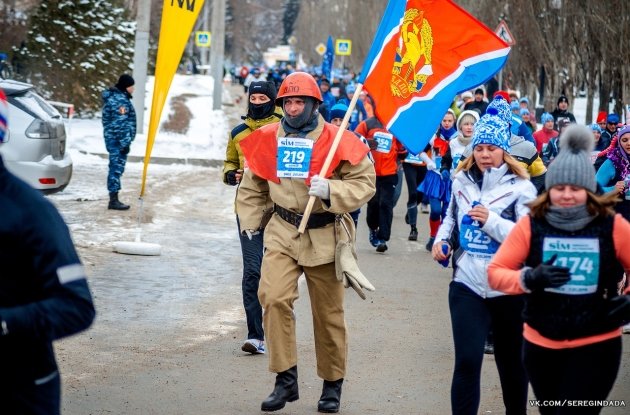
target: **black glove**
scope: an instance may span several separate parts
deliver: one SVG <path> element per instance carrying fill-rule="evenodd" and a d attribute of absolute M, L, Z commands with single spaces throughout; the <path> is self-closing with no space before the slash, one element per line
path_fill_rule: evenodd
<path fill-rule="evenodd" d="M 120 152 L 123 155 L 127 155 L 130 151 L 130 146 L 126 146 L 122 148 Z"/>
<path fill-rule="evenodd" d="M 611 299 L 609 303 L 610 310 L 607 316 L 607 321 L 616 327 L 620 327 L 630 322 L 630 296 L 626 295 L 621 295 Z"/>
<path fill-rule="evenodd" d="M 226 173 L 226 178 L 229 185 L 234 186 L 238 184 L 238 182 L 236 178 L 237 173 L 238 174 L 237 170 L 231 170 Z"/>
<path fill-rule="evenodd" d="M 397 152 L 398 159 L 401 160 L 405 160 L 407 157 L 409 153 L 406 151 L 402 151 L 404 152 Z"/>
<path fill-rule="evenodd" d="M 376 150 L 378 146 L 378 142 L 376 141 L 377 140 L 367 139 L 368 144 L 370 149 L 372 150 Z"/>
<path fill-rule="evenodd" d="M 557 258 L 557 254 L 547 261 L 540 264 L 535 268 L 527 271 L 524 277 L 524 283 L 527 288 L 532 291 L 559 287 L 571 280 L 570 269 L 566 267 L 556 266 L 552 265 Z"/>

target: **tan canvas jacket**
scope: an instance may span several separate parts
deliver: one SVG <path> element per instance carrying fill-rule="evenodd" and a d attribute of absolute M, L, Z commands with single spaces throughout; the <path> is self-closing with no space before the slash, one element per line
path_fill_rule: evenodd
<path fill-rule="evenodd" d="M 265 212 L 276 204 L 295 213 L 303 213 L 309 200 L 308 189 L 304 179 L 281 178 L 279 184 L 259 178 L 250 170 L 246 168 L 237 197 L 237 204 L 241 229 L 259 230 Z M 274 213 L 269 223 L 265 228 L 264 243 L 266 249 L 277 249 L 296 260 L 299 265 L 311 267 L 335 262 L 335 224 L 332 223 L 322 228 L 308 229 L 301 236 L 294 225 L 288 223 Z M 312 212 L 317 214 L 327 212 L 344 215 L 343 220 L 351 235 L 351 242 L 354 242 L 354 223 L 348 213 L 357 210 L 375 194 L 375 174 L 373 165 L 367 157 L 354 166 L 344 160 L 338 165 L 329 181 L 330 191 L 330 207 L 318 198 Z M 323 129 L 325 120 L 320 116 L 318 127 L 305 137 L 316 141 Z M 278 131 L 278 138 L 286 135 L 281 125 Z"/>

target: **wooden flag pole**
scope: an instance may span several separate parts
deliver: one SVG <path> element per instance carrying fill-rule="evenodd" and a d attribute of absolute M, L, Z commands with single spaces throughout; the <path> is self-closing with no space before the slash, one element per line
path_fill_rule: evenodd
<path fill-rule="evenodd" d="M 336 151 L 341 140 L 341 138 L 349 122 L 350 117 L 355 107 L 363 86 L 361 83 L 357 84 L 355 93 L 351 101 L 348 109 L 339 128 L 323 166 L 319 174 L 320 177 L 325 178 L 326 173 L 329 168 Z M 317 197 L 315 196 L 310 196 L 309 200 L 302 218 L 298 232 L 302 235 L 306 229 L 307 222 Z"/>

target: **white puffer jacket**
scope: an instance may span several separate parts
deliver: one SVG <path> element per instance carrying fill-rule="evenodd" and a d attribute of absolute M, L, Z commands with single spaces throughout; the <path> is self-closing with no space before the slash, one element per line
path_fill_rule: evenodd
<path fill-rule="evenodd" d="M 481 190 L 469 172 L 461 171 L 456 175 L 452 187 L 452 195 L 447 214 L 440 227 L 435 241 L 448 241 L 459 231 L 460 246 L 463 251 L 456 261 L 457 268 L 454 280 L 463 283 L 474 292 L 484 298 L 496 297 L 504 294 L 489 288 L 487 276 L 487 269 L 499 244 L 503 242 L 518 220 L 529 213 L 529 209 L 525 204 L 533 201 L 537 196 L 536 189 L 529 180 L 523 179 L 508 171 L 508 166 L 504 164 L 498 168 L 486 169 L 483 175 Z M 476 200 L 489 210 L 489 217 L 483 227 L 476 223 L 466 226 L 461 225 L 463 218 L 472 208 Z"/>

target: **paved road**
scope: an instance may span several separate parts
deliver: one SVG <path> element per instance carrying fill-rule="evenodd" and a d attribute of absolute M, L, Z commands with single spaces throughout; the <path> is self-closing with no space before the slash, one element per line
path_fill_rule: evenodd
<path fill-rule="evenodd" d="M 73 197 L 106 176 L 104 163 L 77 167 L 75 180 L 65 196 L 52 197 L 70 224 L 80 252 L 90 271 L 90 281 L 99 314 L 91 331 L 56 343 L 63 381 L 63 408 L 65 414 L 229 414 L 258 413 L 261 401 L 271 392 L 274 378 L 267 370 L 267 357 L 246 355 L 239 350 L 246 331 L 240 291 L 240 251 L 231 208 L 234 191 L 221 183 L 218 169 L 163 167 L 152 170 L 146 209 L 145 240 L 163 244 L 164 254 L 160 257 L 134 257 L 112 253 L 108 244 L 115 240 L 133 238 L 138 202 L 131 196 L 141 167 L 131 164 L 124 178 L 124 198 L 134 205 L 128 213 L 106 211 L 106 193 L 79 201 Z M 446 414 L 450 411 L 449 394 L 453 355 L 447 299 L 450 271 L 435 265 L 424 248 L 428 230 L 427 215 L 420 216 L 420 242 L 407 241 L 408 226 L 403 221 L 405 193 L 395 211 L 393 236 L 388 253 L 378 255 L 368 243 L 364 216 L 359 220 L 358 249 L 361 267 L 377 288 L 364 302 L 351 290 L 347 291 L 346 305 L 350 339 L 349 369 L 342 398 L 342 411 L 346 414 Z M 281 414 L 314 414 L 322 383 L 315 373 L 312 325 L 307 288 L 302 280 L 297 304 L 300 400 L 288 406 Z M 502 413 L 502 405 L 497 373 L 492 356 L 485 356 L 480 413 Z M 620 399 L 630 397 L 630 353 L 625 352 L 621 372 L 611 398 Z M 627 410 L 604 410 L 604 414 L 627 414 Z M 625 337 L 626 350 L 630 350 L 630 336 Z"/>

